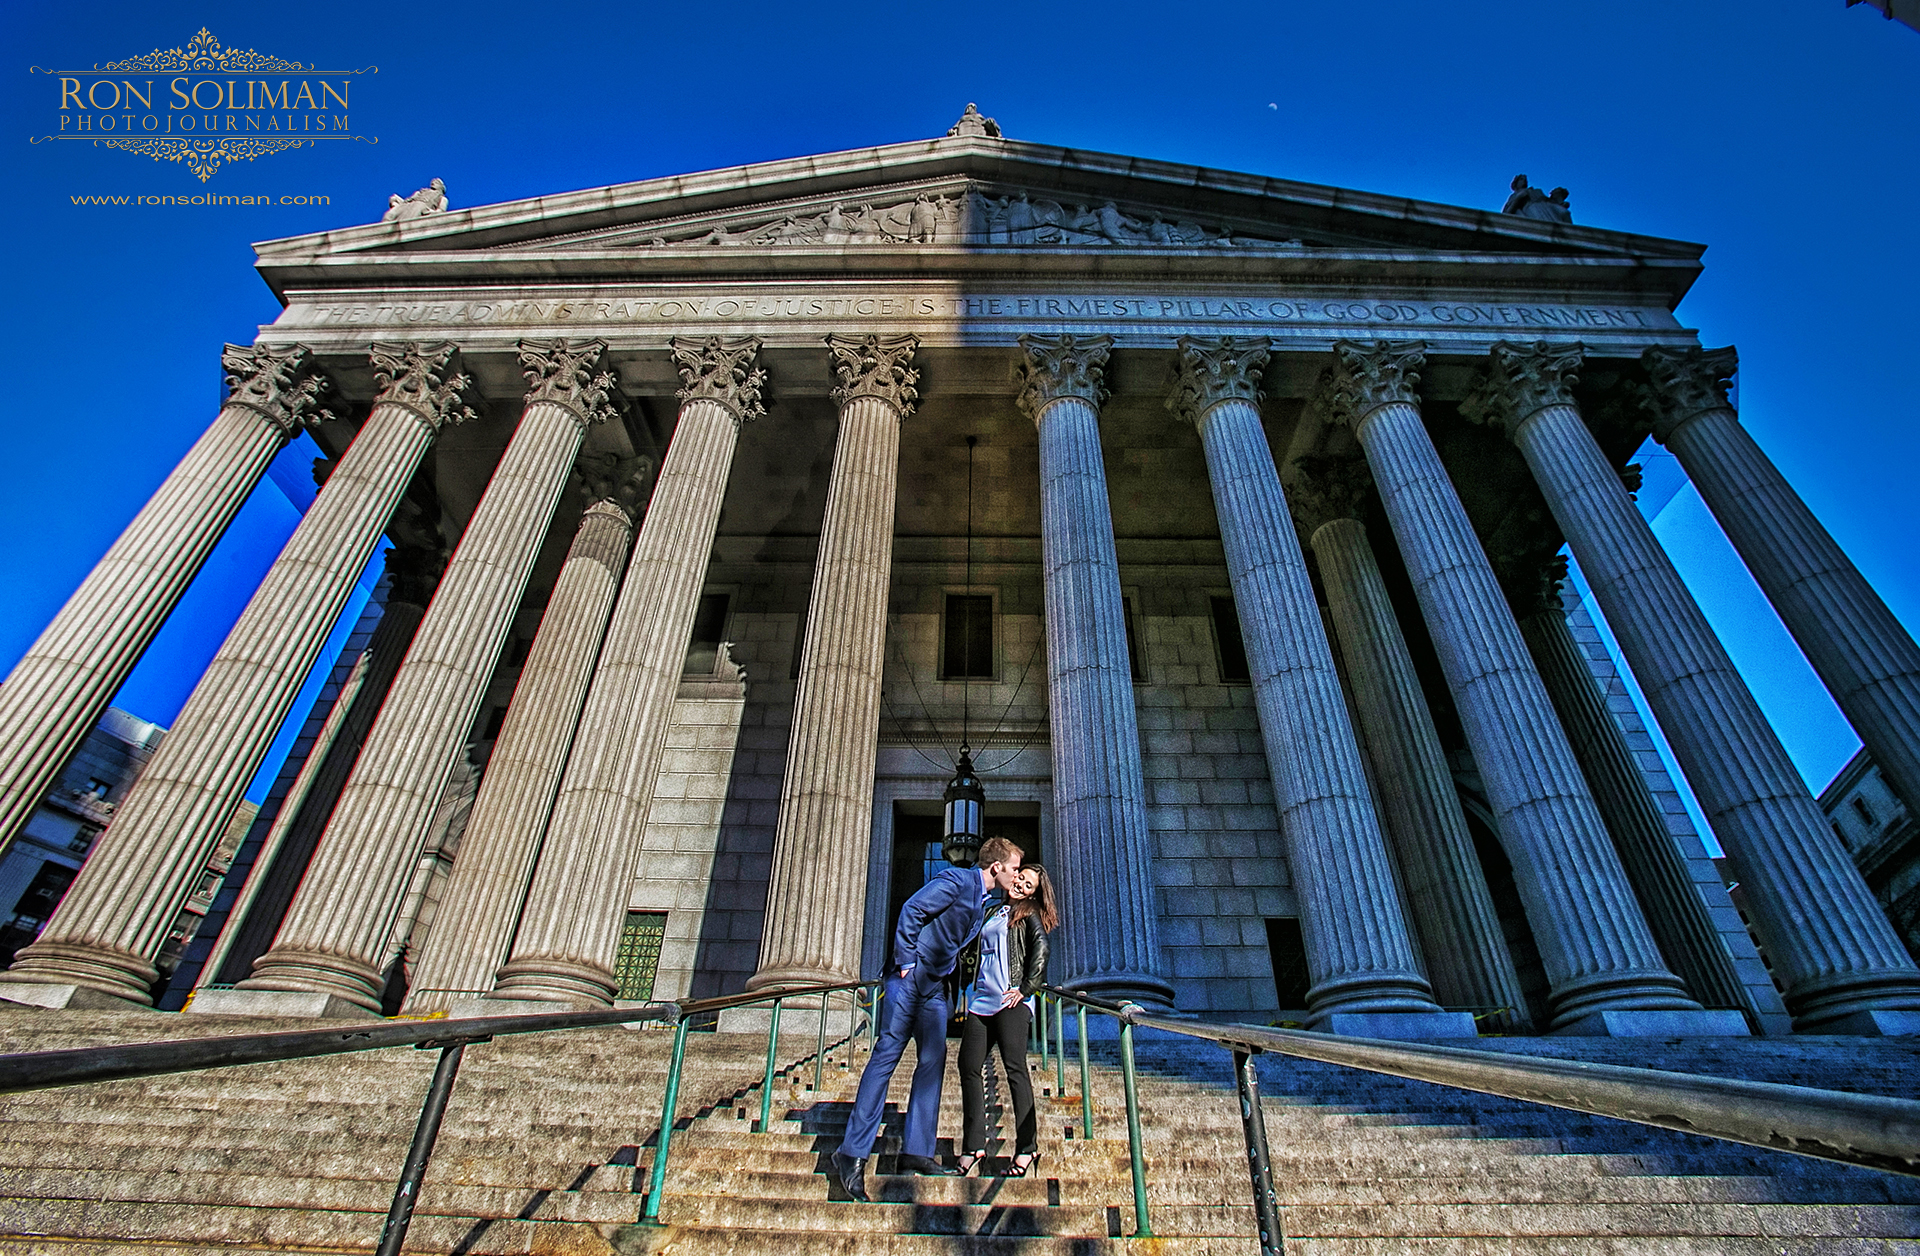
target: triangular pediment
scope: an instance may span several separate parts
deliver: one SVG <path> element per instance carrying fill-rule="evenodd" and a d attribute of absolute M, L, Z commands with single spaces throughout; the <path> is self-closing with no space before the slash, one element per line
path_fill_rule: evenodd
<path fill-rule="evenodd" d="M 914 270 L 1081 265 L 1090 253 L 1135 270 L 1175 265 L 1185 272 L 1354 273 L 1358 268 L 1421 266 L 1442 258 L 1451 267 L 1590 268 L 1583 281 L 1660 288 L 1677 300 L 1698 272 L 1700 245 L 1271 178 L 969 135 L 744 166 L 470 208 L 434 212 L 259 245 L 259 268 L 277 291 L 314 282 L 395 282 L 397 263 L 422 281 L 468 278 L 481 266 L 503 275 L 581 278 L 739 272 L 770 264 L 786 271 Z"/>

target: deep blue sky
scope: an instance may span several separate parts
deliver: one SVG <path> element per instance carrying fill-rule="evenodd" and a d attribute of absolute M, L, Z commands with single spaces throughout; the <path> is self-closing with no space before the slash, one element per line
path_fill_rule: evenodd
<path fill-rule="evenodd" d="M 1473 206 L 1498 207 L 1516 170 L 1571 189 L 1577 222 L 1709 243 L 1706 272 L 1679 312 L 1711 344 L 1739 344 L 1744 421 L 1907 624 L 1920 623 L 1914 310 L 1920 283 L 1919 34 L 1841 0 L 1431 4 L 916 6 L 591 5 L 96 3 L 10 7 L 3 16 L 9 191 L 0 201 L 0 230 L 13 245 L 0 276 L 14 383 L 0 474 L 0 671 L 8 670 L 217 410 L 220 342 L 249 340 L 279 307 L 250 269 L 252 241 L 376 220 L 388 197 L 443 177 L 456 207 L 735 164 L 936 136 L 974 99 L 1015 138 L 1178 161 Z M 339 144 L 268 156 L 199 182 L 183 167 L 79 143 L 29 144 L 57 115 L 54 81 L 27 68 L 84 66 L 184 44 L 204 24 L 224 43 L 327 68 L 379 66 L 354 86 L 354 123 L 379 145 Z M 1816 790 L 1858 745 L 1690 489 L 1661 513 L 1658 529 Z M 281 485 L 298 485 L 308 452 L 286 454 L 116 703 L 159 723 L 169 722 L 297 516 Z M 72 196 L 203 190 L 331 196 L 330 207 L 185 209 L 75 207 Z"/>

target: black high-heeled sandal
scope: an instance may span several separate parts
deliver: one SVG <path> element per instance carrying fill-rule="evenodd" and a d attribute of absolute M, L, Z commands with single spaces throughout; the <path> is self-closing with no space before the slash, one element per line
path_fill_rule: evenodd
<path fill-rule="evenodd" d="M 967 1176 L 987 1158 L 984 1150 L 960 1153 L 955 1162 L 961 1176 Z"/>
<path fill-rule="evenodd" d="M 1023 1153 L 1013 1158 L 1004 1176 L 1015 1178 L 1024 1177 L 1037 1165 L 1039 1157 L 1037 1153 L 1028 1154 Z M 1020 1162 L 1022 1157 L 1027 1161 L 1024 1165 Z"/>

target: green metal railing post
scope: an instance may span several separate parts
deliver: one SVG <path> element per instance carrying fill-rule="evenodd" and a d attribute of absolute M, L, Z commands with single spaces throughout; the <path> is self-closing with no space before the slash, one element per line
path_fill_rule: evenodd
<path fill-rule="evenodd" d="M 1284 1241 L 1279 1208 L 1273 1187 L 1270 1157 L 1263 1109 L 1260 1103 L 1254 1056 L 1259 1053 L 1236 1048 L 1233 1057 L 1258 1231 L 1262 1256 L 1283 1256 Z"/>
<path fill-rule="evenodd" d="M 821 1088 L 822 1074 L 825 1053 L 827 1009 L 830 996 L 823 992 L 821 998 L 816 1050 L 814 1076 L 812 1090 L 817 1094 Z"/>
<path fill-rule="evenodd" d="M 457 1039 L 443 1045 L 390 1208 L 377 1249 L 377 1256 L 399 1256 L 418 1200 L 420 1185 L 430 1159 L 468 1039 Z M 430 1047 L 432 1043 L 421 1043 L 420 1048 Z"/>
<path fill-rule="evenodd" d="M 1133 1041 L 1133 1025 L 1124 1012 L 1120 1019 L 1119 1038 L 1125 1098 L 1136 1221 L 1135 1237 L 1153 1237 L 1149 1222 Z M 1135 1005 L 1123 1004 L 1124 1011 L 1132 1011 Z"/>
<path fill-rule="evenodd" d="M 777 1042 L 781 1017 L 782 1000 L 776 997 L 772 1003 L 766 1060 L 762 1086 L 761 1113 L 754 1132 L 770 1132 L 772 1093 L 775 1071 Z"/>
<path fill-rule="evenodd" d="M 1093 1120 L 1091 1096 L 1089 1053 L 1087 1031 L 1087 1009 L 1084 1004 L 1076 1003 L 1076 1010 L 1080 1073 L 1083 1138 L 1089 1140 L 1093 1138 Z"/>
<path fill-rule="evenodd" d="M 869 989 L 868 1006 L 868 1019 L 867 1032 L 869 1057 L 875 1049 L 877 1038 L 877 1020 L 884 989 L 883 984 L 877 983 Z"/>
<path fill-rule="evenodd" d="M 1042 995 L 1037 1006 L 1040 1050 L 1040 1061 L 1043 1084 L 1049 1056 L 1049 1029 L 1045 1012 L 1046 1006 L 1046 996 Z"/>
<path fill-rule="evenodd" d="M 1064 1048 L 1064 1003 L 1056 996 L 1053 1001 L 1055 1034 L 1055 1097 L 1064 1096 L 1065 1075 Z"/>
<path fill-rule="evenodd" d="M 690 1018 L 682 1017 L 677 1020 L 669 1070 L 662 1102 L 662 1113 L 649 1187 L 640 1218 L 642 1223 L 657 1224 L 667 1170 L 671 1136 L 676 1117 L 678 1092 Z"/>

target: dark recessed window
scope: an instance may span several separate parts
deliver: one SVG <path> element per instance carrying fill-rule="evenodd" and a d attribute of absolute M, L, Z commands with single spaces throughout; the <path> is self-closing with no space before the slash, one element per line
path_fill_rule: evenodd
<path fill-rule="evenodd" d="M 1297 917 L 1267 918 L 1266 923 L 1272 967 L 1278 1000 L 1277 1008 L 1293 1010 L 1306 1008 L 1311 979 L 1308 968 L 1301 925 Z"/>
<path fill-rule="evenodd" d="M 994 674 L 993 655 L 993 600 L 991 596 L 948 594 L 946 600 L 942 676 L 947 679 L 992 678 Z"/>
<path fill-rule="evenodd" d="M 1131 679 L 1135 682 L 1144 682 L 1145 678 L 1143 663 L 1136 627 L 1136 612 L 1134 600 L 1131 596 L 1123 596 L 1123 615 L 1125 631 L 1125 638 L 1129 659 Z"/>
<path fill-rule="evenodd" d="M 724 639 L 730 599 L 726 593 L 708 593 L 700 598 L 683 671 L 689 675 L 712 675 L 717 668 L 719 648 Z"/>
<path fill-rule="evenodd" d="M 1244 683 L 1250 681 L 1250 668 L 1234 603 L 1231 597 L 1215 596 L 1210 599 L 1219 665 L 1219 678 L 1222 683 Z"/>
<path fill-rule="evenodd" d="M 1863 797 L 1856 795 L 1850 801 L 1853 809 L 1861 821 L 1870 826 L 1877 825 L 1877 818 L 1871 807 Z"/>

